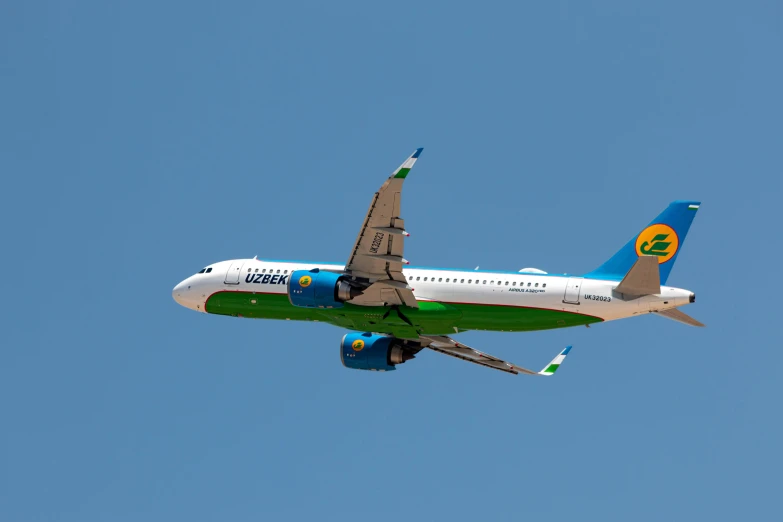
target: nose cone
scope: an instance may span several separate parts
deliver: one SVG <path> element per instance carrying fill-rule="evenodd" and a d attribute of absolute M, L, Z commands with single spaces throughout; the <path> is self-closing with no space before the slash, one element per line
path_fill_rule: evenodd
<path fill-rule="evenodd" d="M 194 285 L 193 276 L 177 284 L 172 291 L 172 297 L 180 305 L 193 310 L 200 310 L 202 304 L 199 300 L 199 292 Z"/>
<path fill-rule="evenodd" d="M 185 280 L 176 285 L 172 291 L 172 297 L 177 303 L 181 305 L 186 306 L 183 302 L 182 296 L 184 288 L 187 288 L 184 286 Z"/>

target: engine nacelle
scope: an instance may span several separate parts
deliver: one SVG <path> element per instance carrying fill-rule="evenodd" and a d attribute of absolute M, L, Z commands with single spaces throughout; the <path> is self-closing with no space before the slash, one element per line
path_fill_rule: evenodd
<path fill-rule="evenodd" d="M 418 345 L 414 346 L 411 342 L 392 337 L 367 333 L 349 333 L 344 336 L 341 342 L 341 361 L 346 368 L 377 371 L 391 371 L 396 369 L 394 365 L 403 363 L 408 360 L 415 358 L 415 354 L 421 349 Z"/>
<path fill-rule="evenodd" d="M 287 289 L 290 302 L 293 306 L 312 308 L 335 308 L 342 307 L 344 302 L 360 295 L 362 291 L 350 285 L 342 274 L 320 270 L 316 268 L 311 270 L 298 270 L 291 273 Z"/>

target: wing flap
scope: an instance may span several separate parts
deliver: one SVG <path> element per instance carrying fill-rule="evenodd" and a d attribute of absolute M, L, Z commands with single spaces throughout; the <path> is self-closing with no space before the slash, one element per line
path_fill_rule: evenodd
<path fill-rule="evenodd" d="M 554 374 L 570 351 L 571 346 L 567 347 L 562 351 L 542 370 L 538 372 L 524 368 L 457 342 L 447 336 L 422 336 L 421 338 L 427 348 L 437 352 L 490 368 L 513 374 L 520 374 L 550 376 Z"/>
<path fill-rule="evenodd" d="M 437 346 L 431 345 L 427 347 L 434 351 L 470 362 L 516 375 L 520 372 L 514 370 L 507 366 L 500 366 L 491 364 L 487 361 L 477 360 L 466 355 L 448 350 L 442 349 Z"/>

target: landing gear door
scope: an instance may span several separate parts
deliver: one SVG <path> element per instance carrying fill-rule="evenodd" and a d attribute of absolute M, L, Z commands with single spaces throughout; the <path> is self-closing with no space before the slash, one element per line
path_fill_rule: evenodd
<path fill-rule="evenodd" d="M 568 280 L 563 300 L 564 303 L 575 304 L 579 304 L 582 282 L 583 284 L 583 278 L 576 277 L 572 277 L 568 279 Z"/>
<path fill-rule="evenodd" d="M 243 260 L 234 260 L 231 264 L 227 272 L 225 280 L 225 284 L 238 285 L 241 272 L 241 268 L 244 262 Z"/>

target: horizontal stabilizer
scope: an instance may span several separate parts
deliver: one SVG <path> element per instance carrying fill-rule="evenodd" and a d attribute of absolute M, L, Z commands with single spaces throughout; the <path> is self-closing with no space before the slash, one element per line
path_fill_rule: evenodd
<path fill-rule="evenodd" d="M 641 296 L 659 294 L 661 293 L 659 263 L 657 257 L 644 255 L 639 257 L 614 291 L 630 296 Z"/>
<path fill-rule="evenodd" d="M 705 327 L 705 325 L 681 311 L 677 309 L 671 309 L 667 310 L 654 312 L 659 315 L 682 323 L 687 325 L 699 327 Z"/>

